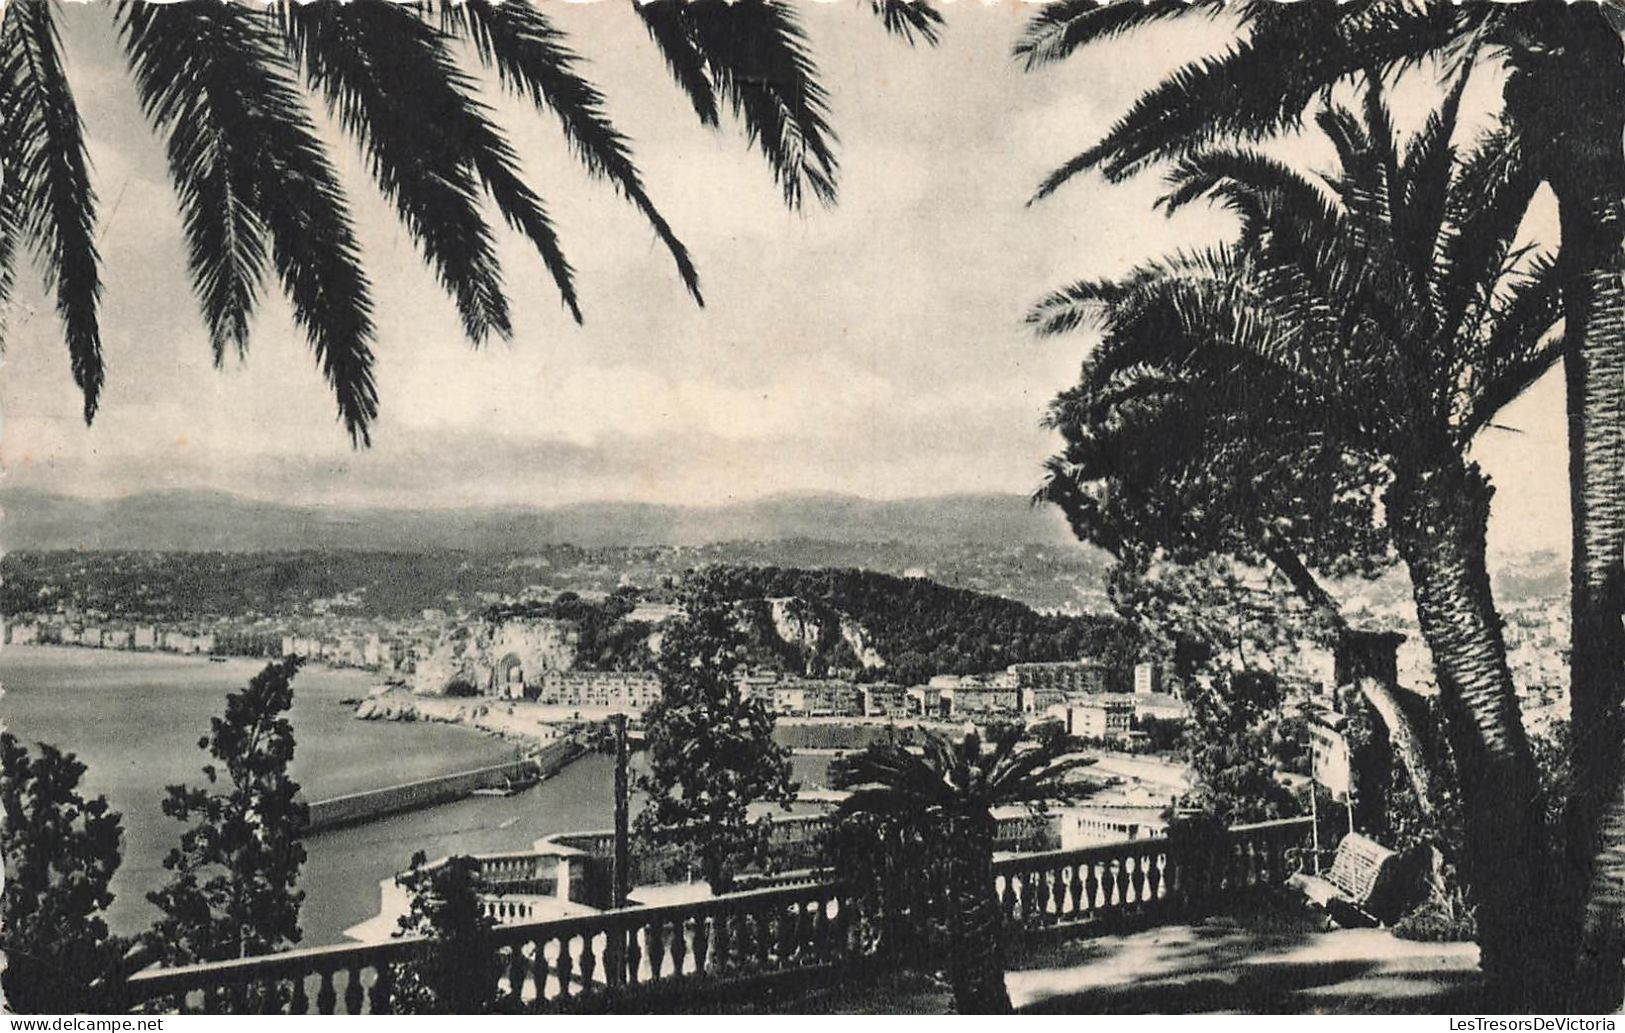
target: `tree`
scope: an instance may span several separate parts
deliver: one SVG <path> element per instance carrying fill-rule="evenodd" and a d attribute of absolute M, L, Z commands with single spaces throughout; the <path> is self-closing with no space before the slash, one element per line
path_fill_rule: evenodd
<path fill-rule="evenodd" d="M 422 851 L 413 856 L 409 871 L 397 878 L 411 889 L 410 911 L 399 919 L 398 935 L 422 935 L 427 941 L 416 959 L 395 969 L 391 991 L 391 1007 L 403 1014 L 486 1014 L 498 1004 L 498 980 L 501 968 L 491 934 L 496 922 L 485 913 L 481 903 L 478 862 L 467 856 L 453 856 L 434 866 L 427 866 Z"/>
<path fill-rule="evenodd" d="M 1625 760 L 1621 756 L 1621 702 L 1625 689 L 1625 326 L 1620 320 L 1625 262 L 1625 69 L 1617 9 L 1605 4 L 1441 5 L 1391 1 L 1361 5 L 1243 3 L 1224 8 L 1239 20 L 1247 35 L 1218 56 L 1187 64 L 1142 96 L 1102 141 L 1063 164 L 1038 189 L 1041 197 L 1091 167 L 1121 180 L 1151 162 L 1187 153 L 1220 138 L 1259 137 L 1295 127 L 1318 92 L 1360 74 L 1393 72 L 1435 59 L 1452 71 L 1495 59 L 1505 73 L 1503 126 L 1512 158 L 1505 171 L 1549 184 L 1558 201 L 1563 263 L 1574 271 L 1562 293 L 1573 522 L 1571 684 L 1577 792 L 1570 798 L 1569 854 L 1557 870 L 1578 875 L 1570 888 L 1584 887 L 1585 919 L 1573 1005 L 1585 1011 L 1613 1011 L 1625 992 Z M 1157 0 L 1145 3 L 1056 0 L 1034 17 L 1015 51 L 1032 68 L 1065 58 L 1084 46 L 1160 19 L 1222 10 L 1220 4 Z M 1560 904 L 1558 924 L 1578 921 L 1573 900 Z M 1516 963 L 1491 956 L 1486 971 Z"/>
<path fill-rule="evenodd" d="M 0 853 L 4 862 L 3 912 L 0 916 L 0 949 L 5 953 L 4 997 L 7 1010 L 19 1013 L 101 1011 L 91 985 L 111 970 L 119 955 L 120 941 L 110 934 L 103 914 L 114 898 L 109 884 L 120 863 L 121 818 L 101 795 L 86 799 L 79 785 L 86 768 L 75 756 L 47 744 L 38 744 L 36 755 L 8 732 L 0 732 Z"/>
<path fill-rule="evenodd" d="M 224 781 L 221 789 L 171 785 L 162 806 L 166 814 L 188 824 L 177 846 L 165 857 L 164 867 L 174 873 L 168 885 L 147 895 L 162 913 L 149 934 L 151 945 L 173 964 L 247 957 L 284 949 L 301 941 L 298 913 L 304 894 L 295 887 L 306 852 L 298 836 L 308 820 L 308 807 L 299 798 L 300 785 L 287 774 L 296 747 L 292 728 L 285 716 L 293 701 L 293 679 L 303 661 L 291 658 L 268 664 L 242 691 L 227 694 L 224 716 L 211 718 L 211 731 L 198 742 L 215 760 L 202 768 L 210 788 Z"/>
<path fill-rule="evenodd" d="M 1314 616 L 1278 585 L 1260 585 L 1224 560 L 1212 557 L 1184 564 L 1156 563 L 1141 569 L 1125 566 L 1114 572 L 1109 591 L 1120 612 L 1144 626 L 1148 641 L 1155 642 L 1181 684 L 1191 718 L 1183 742 L 1194 783 L 1183 803 L 1219 820 L 1223 826 L 1295 815 L 1299 810 L 1293 794 L 1276 778 L 1293 760 L 1281 711 L 1287 693 L 1283 679 L 1273 668 L 1276 657 L 1315 641 Z"/>
<path fill-rule="evenodd" d="M 1012 1008 L 1004 980 L 1003 914 L 997 898 L 992 867 L 997 825 L 992 808 L 1012 804 L 1035 805 L 1077 797 L 1079 790 L 1065 779 L 1068 773 L 1091 762 L 1086 758 L 1062 759 L 1067 746 L 1065 736 L 1050 736 L 1034 746 L 1022 746 L 1025 730 L 1017 725 L 991 730 L 987 750 L 974 732 L 955 744 L 933 733 L 926 732 L 921 753 L 893 743 L 879 743 L 843 759 L 832 770 L 836 787 L 852 790 L 837 810 L 837 821 L 856 818 L 894 822 L 917 831 L 902 842 L 932 847 L 917 856 L 942 860 L 946 867 L 946 886 L 940 903 L 949 932 L 947 948 L 955 1008 L 961 1014 L 1008 1014 Z"/>
<path fill-rule="evenodd" d="M 1540 936 L 1550 958 L 1562 951 L 1543 909 L 1530 906 L 1550 889 L 1548 843 L 1531 815 L 1536 781 L 1489 583 L 1483 550 L 1491 487 L 1465 455 L 1478 429 L 1556 359 L 1563 347 L 1544 336 L 1561 315 L 1562 265 L 1513 247 L 1534 180 L 1509 163 L 1505 136 L 1493 133 L 1459 161 L 1451 142 L 1464 75 L 1422 130 L 1402 146 L 1375 78 L 1367 82 L 1360 114 L 1332 105 L 1315 118 L 1337 149 L 1341 168 L 1324 186 L 1254 151 L 1217 148 L 1186 155 L 1171 172 L 1170 209 L 1210 195 L 1241 216 L 1237 248 L 1178 257 L 1114 283 L 1076 283 L 1042 301 L 1031 318 L 1046 332 L 1068 329 L 1098 312 L 1107 335 L 1075 389 L 1058 399 L 1053 418 L 1068 438 L 1068 452 L 1055 464 L 1056 496 L 1085 528 L 1103 523 L 1107 511 L 1090 501 L 1084 483 L 1103 474 L 1132 497 L 1113 511 L 1131 526 L 1142 516 L 1152 544 L 1216 543 L 1278 566 L 1322 596 L 1299 555 L 1347 566 L 1368 564 L 1386 537 L 1410 571 L 1420 628 L 1432 651 L 1452 738 L 1466 778 L 1467 875 L 1482 896 L 1481 945 L 1489 984 L 1524 1007 L 1550 991 L 1553 975 L 1528 962 L 1526 946 Z M 1143 437 L 1156 451 L 1132 443 L 1150 424 L 1168 432 Z M 1355 563 L 1327 552 L 1354 547 Z M 1174 485 L 1147 489 L 1174 471 Z M 1364 530 L 1350 539 L 1350 515 Z"/>
<path fill-rule="evenodd" d="M 657 668 L 663 696 L 644 713 L 650 772 L 638 781 L 649 800 L 637 821 L 638 831 L 660 842 L 681 844 L 698 856 L 702 874 L 715 894 L 729 892 L 739 868 L 765 854 L 771 819 L 750 817 L 751 806 L 760 802 L 788 807 L 797 789 L 790 779 L 790 751 L 773 743 L 774 718 L 766 700 L 744 698 L 736 673 L 749 645 L 734 605 L 693 593 L 685 600 L 683 615 L 664 632 Z"/>
<path fill-rule="evenodd" d="M 493 235 L 480 209 L 486 200 L 534 247 L 573 319 L 582 321 L 574 276 L 543 199 L 525 182 L 517 155 L 481 100 L 477 80 L 457 59 L 464 45 L 502 88 L 554 119 L 588 174 L 606 181 L 644 216 L 696 303 L 703 303 L 693 259 L 642 185 L 628 142 L 605 113 L 605 96 L 581 73 L 582 60 L 550 17 L 526 0 L 416 4 L 365 0 L 342 4 L 119 4 L 116 16 L 143 108 L 164 139 L 188 245 L 188 263 L 217 364 L 247 348 L 253 316 L 268 274 L 273 273 L 335 394 L 340 419 L 353 442 L 366 445 L 378 405 L 372 370 L 373 306 L 344 191 L 301 95 L 301 86 L 318 95 L 367 156 L 370 173 L 453 301 L 471 343 L 511 336 L 512 327 Z M 86 146 L 49 0 L 6 4 L 0 34 L 0 311 L 10 295 L 19 238 L 31 246 L 56 300 L 87 423 L 94 418 L 104 377 L 97 312 L 101 284 Z M 827 205 L 836 198 L 837 165 L 826 97 L 799 18 L 786 0 L 659 0 L 637 5 L 637 14 L 702 124 L 715 127 L 726 104 L 761 150 L 791 209 L 800 209 L 806 192 Z M 924 0 L 870 0 L 887 32 L 935 45 L 941 16 Z"/>

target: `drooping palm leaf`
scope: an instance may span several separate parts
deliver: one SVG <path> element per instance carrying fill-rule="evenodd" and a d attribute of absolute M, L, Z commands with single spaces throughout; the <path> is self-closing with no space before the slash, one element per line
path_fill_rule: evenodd
<path fill-rule="evenodd" d="M 1298 125 L 1307 107 L 1327 85 L 1349 79 L 1370 69 L 1389 69 L 1419 62 L 1459 36 L 1464 22 L 1481 18 L 1479 13 L 1445 5 L 1401 3 L 1369 4 L 1354 10 L 1322 0 L 1291 4 L 1264 2 L 1239 4 L 1235 10 L 1250 30 L 1247 37 L 1218 55 L 1189 63 L 1142 96 L 1099 143 L 1069 160 L 1043 181 L 1033 200 L 1046 197 L 1077 174 L 1098 167 L 1114 181 L 1132 175 L 1148 163 L 1199 148 L 1225 138 L 1256 139 Z"/>
<path fill-rule="evenodd" d="M 697 46 L 683 13 L 683 4 L 674 2 L 638 2 L 634 1 L 638 15 L 647 32 L 661 54 L 670 75 L 689 101 L 701 123 L 710 126 L 719 126 L 719 103 L 707 65 L 706 57 Z"/>
<path fill-rule="evenodd" d="M 442 20 L 449 30 L 470 39 L 485 65 L 495 70 L 506 88 L 529 99 L 538 109 L 549 110 L 556 116 L 568 142 L 589 172 L 608 181 L 641 212 L 672 256 L 685 286 L 697 302 L 703 303 L 696 270 L 686 248 L 648 196 L 632 158 L 629 142 L 609 119 L 602 93 L 577 70 L 582 60 L 569 46 L 564 34 L 540 10 L 523 0 L 473 0 L 442 8 Z"/>
<path fill-rule="evenodd" d="M 471 85 L 453 64 L 444 60 L 430 28 L 395 4 L 363 0 L 358 3 L 290 3 L 281 9 L 289 42 L 313 88 L 326 98 L 328 109 L 365 151 L 372 176 L 456 303 L 465 335 L 477 344 L 493 333 L 507 339 L 513 331 L 491 233 L 479 210 L 482 198 L 462 148 L 447 141 L 466 115 Z"/>
<path fill-rule="evenodd" d="M 338 122 L 363 146 L 373 177 L 457 306 L 466 336 L 477 345 L 493 333 L 510 338 L 512 325 L 492 236 L 479 208 L 483 197 L 467 158 L 468 146 L 457 138 L 473 106 L 472 85 L 442 53 L 432 29 L 398 5 L 369 0 L 345 4 L 287 4 L 281 9 L 289 43 L 312 87 L 321 93 Z"/>
<path fill-rule="evenodd" d="M 1223 5 L 1195 0 L 1059 0 L 1044 5 L 1031 19 L 1013 48 L 1014 56 L 1022 60 L 1027 70 L 1063 60 L 1087 44 L 1115 37 L 1147 24 L 1204 9 L 1217 14 Z"/>
<path fill-rule="evenodd" d="M 939 44 L 943 17 L 930 0 L 870 0 L 871 7 L 888 32 L 901 38 L 912 45 L 918 39 L 933 47 Z"/>
<path fill-rule="evenodd" d="M 152 4 L 132 2 L 119 6 L 118 21 L 144 110 L 165 137 L 171 175 L 180 199 L 191 271 L 218 362 L 228 347 L 243 351 L 268 262 L 274 269 L 337 400 L 339 416 L 353 441 L 365 444 L 377 407 L 370 346 L 374 335 L 369 285 L 362 270 L 345 198 L 292 79 L 294 72 L 277 32 L 274 14 L 226 4 Z"/>
<path fill-rule="evenodd" d="M 769 164 L 789 209 L 801 209 L 806 192 L 825 205 L 834 203 L 836 193 L 835 134 L 830 124 L 827 94 L 822 85 L 798 16 L 789 0 L 652 0 L 637 5 L 638 12 L 678 83 L 688 95 L 702 121 L 714 122 L 718 98 L 725 99 Z"/>
<path fill-rule="evenodd" d="M 4 355 L 11 312 L 15 273 L 16 247 L 21 230 L 14 184 L 0 163 L 0 355 Z"/>
<path fill-rule="evenodd" d="M 7 3 L 0 24 L 0 172 L 15 191 L 7 237 L 19 233 L 30 242 L 48 287 L 55 290 L 57 312 L 62 323 L 74 379 L 83 396 L 83 416 L 88 424 L 96 413 L 104 377 L 98 315 L 100 292 L 99 258 L 94 235 L 96 197 L 89 178 L 89 164 L 79 115 L 62 64 L 59 39 L 50 2 Z M 3 275 L 9 278 L 14 260 L 14 244 L 7 240 Z"/>

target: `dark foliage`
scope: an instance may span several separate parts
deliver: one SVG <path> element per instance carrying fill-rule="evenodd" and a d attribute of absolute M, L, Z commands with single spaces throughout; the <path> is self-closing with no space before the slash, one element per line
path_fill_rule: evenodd
<path fill-rule="evenodd" d="M 409 871 L 398 878 L 412 891 L 409 912 L 400 918 L 397 935 L 414 934 L 427 938 L 413 961 L 395 967 L 390 1005 L 400 1014 L 486 1014 L 498 1009 L 498 981 L 501 967 L 490 935 L 496 924 L 485 913 L 481 903 L 478 864 L 471 856 L 454 856 L 433 867 L 425 866 L 423 852 L 414 855 Z"/>
<path fill-rule="evenodd" d="M 766 857 L 769 818 L 750 815 L 753 803 L 788 805 L 797 788 L 790 780 L 790 751 L 773 743 L 774 716 L 761 699 L 743 699 L 735 675 L 747 647 L 734 607 L 697 596 L 686 601 L 683 617 L 665 631 L 658 666 L 663 697 L 645 712 L 649 773 L 639 779 L 639 787 L 650 799 L 637 820 L 637 831 L 659 843 L 678 844 L 693 854 L 713 892 L 727 892 L 741 866 Z"/>
<path fill-rule="evenodd" d="M 942 958 L 947 964 L 956 1010 L 963 1014 L 1008 1013 L 1012 1006 L 1004 983 L 1003 914 L 995 897 L 992 865 L 996 824 L 993 807 L 1022 803 L 1039 810 L 1048 803 L 1085 796 L 1091 789 L 1068 776 L 1091 761 L 1065 755 L 1071 746 L 1058 727 L 1047 728 L 1034 744 L 1026 741 L 1027 731 L 1015 724 L 990 728 L 987 747 L 974 732 L 956 743 L 928 732 L 921 750 L 880 742 L 831 766 L 834 785 L 852 791 L 836 812 L 835 850 L 854 863 L 852 876 L 871 902 L 882 907 L 882 922 L 866 931 L 877 947 L 909 960 Z M 869 861 L 855 857 L 867 850 Z"/>
<path fill-rule="evenodd" d="M 273 952 L 297 944 L 302 938 L 298 917 L 304 894 L 295 887 L 307 854 L 298 833 L 308 820 L 308 808 L 299 797 L 300 785 L 287 774 L 295 749 L 293 730 L 285 716 L 293 701 L 293 679 L 302 661 L 294 658 L 268 664 L 242 691 L 228 694 L 224 716 L 211 719 L 211 732 L 198 741 L 214 760 L 203 767 L 207 787 L 169 786 L 163 808 L 167 815 L 188 824 L 177 846 L 165 857 L 164 867 L 173 873 L 169 884 L 147 895 L 162 913 L 149 935 L 150 945 L 171 963 L 223 960 Z M 246 990 L 242 1006 L 260 1003 Z"/>
<path fill-rule="evenodd" d="M 103 796 L 84 798 L 79 785 L 86 768 L 74 755 L 41 743 L 33 753 L 8 732 L 0 733 L 0 850 L 4 863 L 4 887 L 0 910 L 0 949 L 5 953 L 4 992 L 6 1011 L 20 1013 L 102 1011 L 91 984 L 111 970 L 119 956 L 121 941 L 110 936 L 103 914 L 113 899 L 109 884 L 120 863 L 121 821 Z"/>
<path fill-rule="evenodd" d="M 797 599 L 825 632 L 813 654 L 780 655 L 777 659 L 789 669 L 816 674 L 836 670 L 855 659 L 843 651 L 837 623 L 842 616 L 858 625 L 886 665 L 854 671 L 860 679 L 915 683 L 937 674 L 967 674 L 999 671 L 1013 663 L 1072 660 L 1091 656 L 1125 671 L 1139 659 L 1140 641 L 1129 626 L 1111 618 L 1046 616 L 1012 600 L 945 586 L 929 581 L 855 569 L 803 569 L 717 565 L 696 571 L 685 581 L 689 590 L 719 599 L 751 602 L 781 598 Z M 783 649 L 759 636 L 753 645 Z M 759 623 L 763 617 L 759 608 L 752 613 Z"/>

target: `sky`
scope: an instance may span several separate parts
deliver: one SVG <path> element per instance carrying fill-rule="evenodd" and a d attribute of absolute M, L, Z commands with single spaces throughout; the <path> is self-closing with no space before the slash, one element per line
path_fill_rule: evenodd
<path fill-rule="evenodd" d="M 949 3 L 942 47 L 912 49 L 884 32 L 859 0 L 800 5 L 831 105 L 841 167 L 839 203 L 792 214 L 737 123 L 700 127 L 626 3 L 548 3 L 546 9 L 570 34 L 633 148 L 650 194 L 696 257 L 707 307 L 695 307 L 641 216 L 576 165 L 553 122 L 492 88 L 484 93 L 522 158 L 529 181 L 547 201 L 578 274 L 586 325 L 572 323 L 534 252 L 495 219 L 515 321 L 514 340 L 470 348 L 452 306 L 369 178 L 357 150 L 311 101 L 347 187 L 375 296 L 380 413 L 370 450 L 352 449 L 304 340 L 274 290 L 261 303 L 247 358 L 216 371 L 185 271 L 181 230 L 159 140 L 142 117 L 104 5 L 68 5 L 63 35 L 101 199 L 107 383 L 94 427 L 85 427 L 56 317 L 24 268 L 0 378 L 1 452 L 9 485 L 96 496 L 193 487 L 306 504 L 426 507 L 623 500 L 705 505 L 789 492 L 837 492 L 884 498 L 985 491 L 1031 492 L 1057 440 L 1038 425 L 1046 402 L 1073 380 L 1092 338 L 1035 339 L 1021 323 L 1026 308 L 1046 291 L 1076 278 L 1112 275 L 1172 249 L 1222 239 L 1228 220 L 1199 206 L 1171 219 L 1150 212 L 1161 183 L 1154 173 L 1117 186 L 1084 176 L 1037 206 L 1025 202 L 1047 171 L 1096 140 L 1141 90 L 1181 62 L 1223 44 L 1227 28 L 1191 19 L 1095 47 L 1058 66 L 1028 74 L 1009 58 L 1023 4 Z M 1568 548 L 1562 382 L 1550 376 L 1507 411 L 1474 451 L 1498 487 L 1490 536 L 1495 549 Z"/>

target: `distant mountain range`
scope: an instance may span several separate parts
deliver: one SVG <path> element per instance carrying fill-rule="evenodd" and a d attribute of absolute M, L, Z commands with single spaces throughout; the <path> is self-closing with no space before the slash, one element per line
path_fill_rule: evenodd
<path fill-rule="evenodd" d="M 555 543 L 585 546 L 700 545 L 718 542 L 805 539 L 836 542 L 909 542 L 920 545 L 947 544 L 1059 545 L 1074 542 L 1061 516 L 1051 508 L 1033 509 L 1024 496 L 993 494 L 948 496 L 885 501 L 838 495 L 794 495 L 707 507 L 601 502 L 543 508 L 387 509 L 279 504 L 209 491 L 177 491 L 141 494 L 108 500 L 79 498 L 27 489 L 0 490 L 0 547 L 9 550 L 114 549 L 181 551 L 251 551 L 326 548 L 405 551 L 449 548 L 483 552 L 513 552 Z"/>

